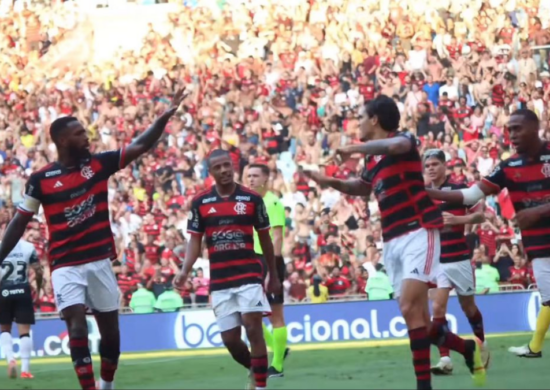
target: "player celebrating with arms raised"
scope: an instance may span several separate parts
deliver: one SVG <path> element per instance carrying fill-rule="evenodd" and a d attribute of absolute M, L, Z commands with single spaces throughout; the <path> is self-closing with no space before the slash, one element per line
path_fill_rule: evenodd
<path fill-rule="evenodd" d="M 408 329 L 418 389 L 431 389 L 430 354 L 430 344 L 435 343 L 463 353 L 476 383 L 484 383 L 485 375 L 477 343 L 472 340 L 464 340 L 452 333 L 441 324 L 431 323 L 428 308 L 428 284 L 436 280 L 439 272 L 440 240 L 438 230 L 444 226 L 441 212 L 428 196 L 424 186 L 421 157 L 417 149 L 416 140 L 412 135 L 397 131 L 400 119 L 399 109 L 391 98 L 383 95 L 368 103 L 366 115 L 361 124 L 361 140 L 370 140 L 364 144 L 347 146 L 337 150 L 337 154 L 344 158 L 357 153 L 367 155 L 361 178 L 342 180 L 327 177 L 315 172 L 306 173 L 319 184 L 330 186 L 346 194 L 360 196 L 369 196 L 372 188 L 378 201 L 382 222 L 384 245 L 384 264 L 391 281 Z"/>
<path fill-rule="evenodd" d="M 446 226 L 440 233 L 441 241 L 440 267 L 442 272 L 437 281 L 438 286 L 433 297 L 433 322 L 447 326 L 446 313 L 450 290 L 455 288 L 462 308 L 471 325 L 473 332 L 483 344 L 482 355 L 484 366 L 487 367 L 489 356 L 485 341 L 482 316 L 474 300 L 475 288 L 475 282 L 474 271 L 470 259 L 470 253 L 464 233 L 464 225 L 481 223 L 485 220 L 483 212 L 461 205 L 438 202 L 440 208 L 443 212 L 444 222 Z M 466 184 L 453 182 L 450 177 L 446 175 L 445 156 L 444 152 L 438 149 L 432 149 L 424 153 L 424 163 L 425 171 L 431 181 L 432 188 L 447 190 L 458 190 L 467 188 Z M 441 356 L 440 362 L 432 368 L 432 373 L 439 375 L 451 375 L 453 368 L 448 349 L 441 347 L 439 349 Z"/>
<path fill-rule="evenodd" d="M 279 280 L 283 284 L 285 273 L 285 264 L 282 254 L 282 250 L 284 233 L 284 229 L 286 218 L 284 207 L 279 198 L 274 194 L 266 189 L 269 179 L 269 169 L 266 165 L 258 164 L 251 164 L 248 169 L 248 185 L 262 196 L 265 203 L 271 226 L 271 231 L 274 249 L 275 259 Z M 268 377 L 284 377 L 283 368 L 284 360 L 289 350 L 287 347 L 287 329 L 285 323 L 283 307 L 284 301 L 284 295 L 281 290 L 281 293 L 276 295 L 270 294 L 267 296 L 271 307 L 272 313 L 270 317 L 270 321 L 273 327 L 273 331 L 271 334 L 264 323 L 264 337 L 268 346 L 270 346 L 273 352 L 273 359 L 272 364 L 268 371 Z M 256 253 L 263 258 L 263 252 L 256 232 L 255 237 L 254 248 Z"/>
<path fill-rule="evenodd" d="M 96 385 L 88 342 L 88 331 L 86 317 L 86 306 L 93 310 L 101 336 L 100 348 L 101 366 L 101 389 L 112 389 L 120 352 L 120 337 L 118 315 L 120 300 L 118 285 L 111 267 L 111 261 L 117 257 L 109 216 L 108 203 L 108 178 L 152 148 L 163 133 L 166 125 L 185 97 L 185 90 L 181 89 L 174 95 L 172 103 L 150 128 L 137 137 L 131 144 L 118 150 L 95 154 L 90 154 L 88 137 L 82 124 L 74 117 L 57 118 L 51 125 L 50 134 L 58 152 L 58 160 L 31 175 L 27 184 L 24 202 L 18 207 L 18 211 L 8 226 L 0 246 L 0 264 L 4 261 L 20 239 L 33 215 L 43 206 L 49 234 L 48 256 L 52 272 L 51 278 L 57 306 L 66 322 L 69 335 L 69 346 L 74 367 L 82 389 L 95 389 Z"/>
<path fill-rule="evenodd" d="M 17 324 L 20 341 L 20 354 L 22 363 L 21 374 L 21 379 L 32 379 L 33 377 L 30 371 L 30 360 L 32 349 L 32 341 L 30 335 L 31 325 L 35 324 L 34 306 L 28 272 L 31 268 L 35 271 L 36 283 L 36 288 L 39 293 L 42 289 L 43 273 L 34 245 L 22 238 L 7 257 L 0 269 L 0 347 L 4 353 L 8 362 L 8 377 L 13 379 L 17 377 L 17 365 L 13 355 L 13 342 L 11 334 L 13 321 Z"/>
<path fill-rule="evenodd" d="M 212 305 L 223 342 L 235 361 L 251 371 L 251 388 L 262 389 L 266 387 L 268 366 L 267 351 L 262 328 L 264 314 L 271 311 L 263 286 L 263 263 L 254 251 L 254 228 L 258 233 L 258 238 L 271 276 L 268 281 L 268 292 L 272 294 L 280 294 L 281 286 L 275 265 L 274 252 L 270 234 L 270 223 L 262 197 L 257 193 L 235 182 L 233 163 L 228 152 L 217 148 L 209 156 L 207 160 L 208 169 L 215 181 L 215 185 L 194 197 L 188 219 L 188 228 L 191 238 L 186 251 L 185 260 L 182 270 L 174 279 L 174 285 L 178 288 L 183 287 L 194 264 L 201 253 L 202 238 L 206 235 L 206 244 L 209 253 L 210 269 L 210 282 Z M 241 326 L 244 326 L 251 348 L 251 352 L 241 337 Z"/>
<path fill-rule="evenodd" d="M 514 112 L 510 117 L 508 125 L 511 143 L 515 147 L 517 154 L 500 163 L 489 176 L 469 188 L 455 191 L 428 190 L 431 197 L 442 201 L 467 205 L 473 205 L 486 196 L 498 194 L 502 189 L 507 188 L 516 212 L 516 221 L 521 231 L 523 246 L 526 253 L 533 266 L 533 270 L 542 299 L 542 307 L 538 318 L 535 332 L 529 345 L 509 348 L 510 352 L 520 357 L 537 358 L 542 356 L 542 347 L 545 335 L 550 325 L 550 204 L 548 200 L 550 196 L 550 144 L 539 137 L 540 122 L 537 116 L 532 110 L 522 109 Z"/>

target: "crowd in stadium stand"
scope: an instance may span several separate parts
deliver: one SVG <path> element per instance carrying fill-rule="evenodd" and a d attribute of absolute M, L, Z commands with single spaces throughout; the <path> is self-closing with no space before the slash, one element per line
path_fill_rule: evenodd
<path fill-rule="evenodd" d="M 338 166 L 329 158 L 337 146 L 359 141 L 357 135 L 363 105 L 379 94 L 393 96 L 401 111 L 401 130 L 414 133 L 421 142 L 421 149 L 440 148 L 445 151 L 453 180 L 471 183 L 490 172 L 499 161 L 514 153 L 508 139 L 507 119 L 516 108 L 531 108 L 541 119 L 541 137 L 549 139 L 550 80 L 548 50 L 550 42 L 550 3 L 537 0 L 469 0 L 405 1 L 313 0 L 309 1 L 229 0 L 182 8 L 170 15 L 169 34 L 159 33 L 152 24 L 139 51 L 118 53 L 107 63 L 44 75 L 39 68 L 40 55 L 76 25 L 78 9 L 69 3 L 55 5 L 56 12 L 27 5 L 4 13 L 0 25 L 0 192 L 2 227 L 8 222 L 21 198 L 27 175 L 54 160 L 57 154 L 48 134 L 49 124 L 60 115 L 74 115 L 88 127 L 95 152 L 121 147 L 145 129 L 165 107 L 176 86 L 184 82 L 190 94 L 177 117 L 169 125 L 166 135 L 152 153 L 120 172 L 111 183 L 109 193 L 113 227 L 120 258 L 114 264 L 126 307 L 137 289 L 152 292 L 151 303 L 167 290 L 185 254 L 187 213 L 192 196 L 212 183 L 203 160 L 212 148 L 230 150 L 241 182 L 248 163 L 266 163 L 271 169 L 270 189 L 280 196 L 287 211 L 284 256 L 288 266 L 284 290 L 288 301 L 323 300 L 353 295 L 360 299 L 388 299 L 392 290 L 384 276 L 379 215 L 374 199 L 349 198 L 331 189 L 317 187 L 303 175 L 303 169 L 320 170 L 339 179 L 356 175 L 363 166 L 359 158 Z M 522 289 L 535 284 L 512 223 L 503 217 L 496 197 L 486 201 L 487 222 L 471 228 L 468 234 L 480 294 L 497 291 L 506 283 Z M 180 297 L 186 306 L 208 303 L 208 263 L 206 255 L 197 262 L 196 274 Z M 27 237 L 36 245 L 47 272 L 46 237 L 43 215 L 37 215 Z M 55 310 L 50 283 L 36 295 L 41 311 Z M 322 294 L 311 299 L 312 287 L 320 285 Z"/>

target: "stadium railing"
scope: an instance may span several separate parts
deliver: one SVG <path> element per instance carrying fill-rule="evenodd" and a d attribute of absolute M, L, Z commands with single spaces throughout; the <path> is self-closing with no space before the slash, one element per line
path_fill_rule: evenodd
<path fill-rule="evenodd" d="M 538 287 L 536 283 L 534 284 L 530 284 L 527 289 L 530 290 L 538 290 Z"/>
<path fill-rule="evenodd" d="M 518 284 L 508 284 L 504 285 L 500 285 L 499 288 L 499 292 L 516 291 L 526 290 L 524 289 L 526 288 L 522 285 Z"/>

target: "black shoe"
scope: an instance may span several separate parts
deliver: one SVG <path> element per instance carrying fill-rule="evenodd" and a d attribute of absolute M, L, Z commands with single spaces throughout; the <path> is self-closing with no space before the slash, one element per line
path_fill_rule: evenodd
<path fill-rule="evenodd" d="M 473 340 L 465 340 L 465 355 L 464 353 L 465 362 L 467 366 L 471 373 L 472 375 L 474 372 L 474 355 L 476 346 L 476 342 Z"/>
<path fill-rule="evenodd" d="M 283 371 L 280 372 L 277 370 L 272 366 L 271 365 L 268 369 L 268 378 L 280 378 L 284 377 L 284 375 Z"/>
<path fill-rule="evenodd" d="M 290 348 L 287 347 L 285 350 L 284 355 L 284 360 L 286 360 L 290 353 Z"/>

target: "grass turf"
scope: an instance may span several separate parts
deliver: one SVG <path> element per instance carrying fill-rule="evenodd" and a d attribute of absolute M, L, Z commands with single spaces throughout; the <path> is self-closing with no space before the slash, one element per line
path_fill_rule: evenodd
<path fill-rule="evenodd" d="M 415 389 L 415 384 L 409 348 L 406 341 L 397 341 L 383 347 L 380 342 L 355 343 L 331 345 L 297 346 L 292 352 L 286 363 L 285 378 L 269 380 L 268 387 L 274 389 Z M 196 351 L 136 354 L 126 355 L 121 360 L 116 379 L 116 389 L 244 389 L 248 372 L 232 361 L 229 355 L 210 350 L 204 356 Z M 489 338 L 492 355 L 486 388 L 493 389 L 550 389 L 550 372 L 547 359 L 521 359 L 513 356 L 507 352 L 508 346 L 525 344 L 529 339 L 530 334 Z M 0 389 L 74 389 L 79 387 L 71 363 L 66 359 L 50 359 L 31 361 L 35 380 L 8 380 L 5 372 L 0 372 Z M 473 383 L 460 355 L 452 354 L 455 370 L 451 377 L 434 377 L 433 384 L 436 389 L 473 389 Z M 432 347 L 432 363 L 438 360 L 438 351 Z M 95 360 L 96 377 L 99 373 L 99 366 Z M 6 368 L 2 363 L 1 371 Z"/>

